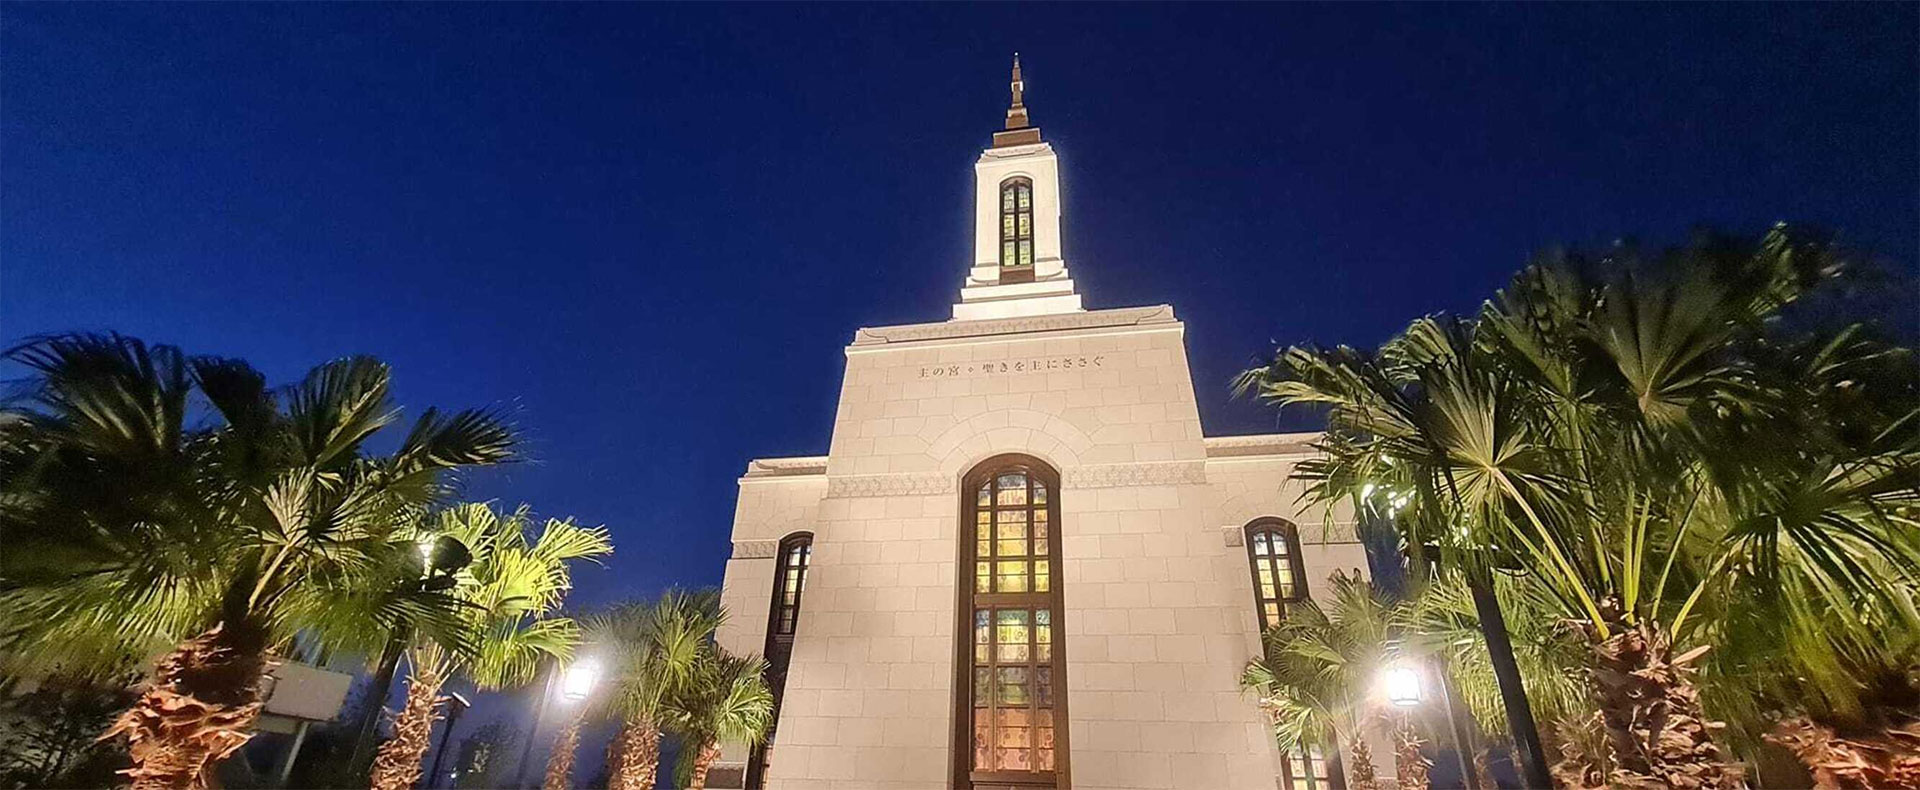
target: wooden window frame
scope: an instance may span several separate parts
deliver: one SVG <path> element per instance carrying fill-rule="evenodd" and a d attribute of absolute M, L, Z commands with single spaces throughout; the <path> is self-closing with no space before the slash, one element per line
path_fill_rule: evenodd
<path fill-rule="evenodd" d="M 999 224 L 998 228 L 1000 273 L 999 282 L 1003 284 L 1031 282 L 1035 279 L 1034 262 L 1037 258 L 1034 182 L 1026 176 L 1013 176 L 1002 181 L 997 192 Z M 1021 188 L 1025 189 L 1028 199 L 1028 206 L 1023 212 L 1016 199 L 1009 208 L 1007 197 L 1010 191 L 1016 195 Z M 1018 261 L 1018 247 L 1024 241 L 1029 251 L 1029 261 L 1023 264 Z M 1027 231 L 1023 236 L 1019 229 L 1019 218 L 1024 214 L 1027 220 Z M 1015 244 L 1014 258 L 1009 260 L 1006 246 L 1009 241 Z M 1014 226 L 1010 236 L 1006 222 L 1011 216 Z"/>
<path fill-rule="evenodd" d="M 1034 788 L 1071 788 L 1065 611 L 1062 591 L 1060 475 L 1051 465 L 1030 455 L 1003 454 L 977 463 L 961 480 L 956 547 L 956 594 L 950 787 L 956 790 L 1030 790 Z M 974 616 L 975 605 L 1046 606 L 1050 610 L 1052 695 L 1054 716 L 1054 768 L 1050 782 L 1044 773 L 972 771 Z M 1046 593 L 976 593 L 975 586 L 976 489 L 999 474 L 1021 471 L 1047 486 L 1049 589 Z"/>
<path fill-rule="evenodd" d="M 779 542 L 775 557 L 773 583 L 766 632 L 762 654 L 767 660 L 766 680 L 774 700 L 772 717 L 766 737 L 752 749 L 742 785 L 747 788 L 758 788 L 764 785 L 768 752 L 772 743 L 791 659 L 793 643 L 797 633 L 798 619 L 804 604 L 805 581 L 811 570 L 811 551 L 815 535 L 810 530 L 787 534 Z M 801 545 L 807 546 L 807 558 L 800 571 L 793 609 L 793 629 L 783 634 L 780 629 L 784 605 L 783 590 L 792 548 Z"/>
<path fill-rule="evenodd" d="M 1281 790 L 1297 790 L 1296 783 L 1305 784 L 1307 790 L 1346 790 L 1346 785 L 1339 761 L 1338 749 L 1330 750 L 1324 745 L 1301 744 L 1298 748 L 1303 761 L 1307 763 L 1309 776 L 1296 778 L 1293 774 L 1293 751 L 1283 752 L 1281 756 L 1282 767 Z M 1324 769 L 1322 773 L 1312 774 L 1312 753 L 1316 748 L 1321 752 L 1320 761 Z"/>
<path fill-rule="evenodd" d="M 1304 600 L 1308 595 L 1307 583 L 1297 526 L 1287 520 L 1275 517 L 1262 517 L 1252 521 L 1243 527 L 1243 543 L 1246 551 L 1255 606 L 1256 619 L 1262 630 L 1274 627 L 1285 620 L 1288 604 Z M 1284 540 L 1287 551 L 1287 573 L 1292 582 L 1292 595 L 1281 595 L 1277 589 L 1275 598 L 1269 601 L 1262 592 L 1259 575 L 1260 565 L 1263 560 L 1271 562 L 1271 557 L 1261 558 L 1255 554 L 1255 536 L 1262 534 L 1272 535 Z M 1271 602 L 1277 605 L 1279 620 L 1269 623 L 1266 612 L 1266 605 Z"/>

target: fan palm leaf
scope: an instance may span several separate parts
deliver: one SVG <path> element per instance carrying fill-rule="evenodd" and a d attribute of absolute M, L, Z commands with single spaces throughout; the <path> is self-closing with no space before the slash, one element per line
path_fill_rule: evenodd
<path fill-rule="evenodd" d="M 472 558 L 446 581 L 444 595 L 457 603 L 451 633 L 418 628 L 407 652 L 412 671 L 408 679 L 407 701 L 395 723 L 393 736 L 380 746 L 373 765 L 370 785 L 378 790 L 405 790 L 419 781 L 444 682 L 460 674 L 485 691 L 522 685 L 533 680 L 544 663 L 558 663 L 570 658 L 581 637 L 576 621 L 556 614 L 571 585 L 571 562 L 596 561 L 613 550 L 605 528 L 584 528 L 569 520 L 547 519 L 535 538 L 529 507 L 502 514 L 487 503 L 462 503 L 434 513 L 411 536 L 411 546 L 432 546 L 443 540 L 456 541 Z"/>
<path fill-rule="evenodd" d="M 666 697 L 663 707 L 666 725 L 686 744 L 675 772 L 680 785 L 688 790 L 704 790 L 709 770 L 719 755 L 721 743 L 739 743 L 751 746 L 758 743 L 772 723 L 773 696 L 765 681 L 766 661 L 758 656 L 735 656 L 709 643 L 699 650 L 685 679 Z"/>
<path fill-rule="evenodd" d="M 652 603 L 625 603 L 585 620 L 586 639 L 611 667 L 614 686 L 610 707 L 623 721 L 616 739 L 617 757 L 609 774 L 612 790 L 651 790 L 658 772 L 660 729 L 668 711 L 666 705 L 676 690 L 690 681 L 702 654 L 727 616 L 714 590 L 670 590 Z"/>
<path fill-rule="evenodd" d="M 400 458 L 371 455 L 367 442 L 394 419 L 387 367 L 364 357 L 326 363 L 285 391 L 270 390 L 259 373 L 239 360 L 188 357 L 177 349 L 115 334 L 38 337 L 5 353 L 33 376 L 0 415 L 0 525 L 12 544 L 0 561 L 0 650 L 11 669 L 39 669 L 59 663 L 68 670 L 110 675 L 172 644 L 139 703 L 114 728 L 133 742 L 135 787 L 176 788 L 205 784 L 209 767 L 245 742 L 272 653 L 299 630 L 325 646 L 361 642 L 368 622 L 331 615 L 336 604 L 388 618 L 445 621 L 449 601 L 428 595 L 387 595 L 406 553 L 402 528 L 442 494 L 436 480 L 455 467 L 510 460 L 510 444 L 489 443 L 470 453 Z M 196 391 L 210 408 L 197 410 Z"/>
<path fill-rule="evenodd" d="M 1528 268 L 1471 319 L 1422 318 L 1373 354 L 1288 348 L 1270 366 L 1241 376 L 1241 386 L 1276 404 L 1327 408 L 1330 422 L 1321 459 L 1299 467 L 1315 500 L 1353 499 L 1363 508 L 1392 516 L 1417 564 L 1435 550 L 1448 568 L 1481 574 L 1496 564 L 1525 568 L 1526 600 L 1553 603 L 1548 616 L 1580 625 L 1595 651 L 1588 679 L 1601 702 L 1612 743 L 1631 754 L 1620 782 L 1730 782 L 1732 773 L 1704 767 L 1718 758 L 1703 726 L 1687 735 L 1688 748 L 1661 752 L 1661 733 L 1634 728 L 1668 716 L 1635 711 L 1636 699 L 1678 706 L 1676 722 L 1704 721 L 1692 687 L 1694 652 L 1683 652 L 1737 608 L 1732 590 L 1767 589 L 1755 602 L 1790 616 L 1779 590 L 1810 596 L 1828 611 L 1870 600 L 1877 620 L 1911 628 L 1892 590 L 1911 583 L 1920 559 L 1915 543 L 1914 378 L 1910 358 L 1863 339 L 1856 329 L 1804 342 L 1777 342 L 1776 316 L 1836 273 L 1838 257 L 1830 246 L 1777 227 L 1755 243 L 1703 235 L 1688 245 L 1651 256 L 1625 244 L 1593 259 L 1561 252 Z M 1612 668 L 1638 673 L 1666 684 L 1644 695 L 1607 680 Z"/>

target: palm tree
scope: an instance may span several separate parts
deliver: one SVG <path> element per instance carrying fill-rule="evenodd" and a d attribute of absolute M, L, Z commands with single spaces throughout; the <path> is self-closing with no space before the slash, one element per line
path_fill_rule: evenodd
<path fill-rule="evenodd" d="M 705 647 L 726 617 L 716 592 L 670 590 L 652 604 L 625 604 L 585 621 L 589 641 L 611 658 L 616 688 L 611 698 L 611 708 L 622 717 L 622 725 L 610 748 L 611 764 L 609 790 L 652 790 L 656 779 L 660 752 L 660 731 L 668 697 L 691 679 Z"/>
<path fill-rule="evenodd" d="M 376 790 L 405 790 L 417 784 L 440 706 L 442 685 L 455 674 L 463 674 L 484 691 L 512 687 L 532 681 L 542 660 L 569 658 L 579 639 L 579 629 L 571 619 L 554 615 L 571 585 L 568 563 L 608 555 L 613 549 L 605 528 L 583 528 L 569 520 L 547 519 L 537 538 L 530 542 L 531 520 L 526 506 L 504 515 L 485 503 L 465 503 L 435 513 L 414 538 L 424 553 L 448 538 L 472 554 L 471 562 L 454 575 L 447 594 L 460 602 L 459 621 L 472 653 L 429 639 L 417 639 L 407 648 L 410 671 L 406 701 L 395 721 L 393 736 L 382 745 L 373 764 L 370 786 Z"/>
<path fill-rule="evenodd" d="M 578 749 L 581 732 L 589 715 L 588 705 L 582 704 L 578 710 L 568 719 L 552 746 L 542 782 L 542 790 L 569 790 L 571 786 L 571 775 Z"/>
<path fill-rule="evenodd" d="M 1402 650 L 1393 629 L 1397 618 L 1395 605 L 1382 598 L 1361 578 L 1338 571 L 1330 577 L 1332 604 L 1330 612 L 1311 599 L 1289 605 L 1285 621 L 1265 633 L 1265 655 L 1248 663 L 1241 677 L 1242 688 L 1259 696 L 1258 704 L 1269 716 L 1278 745 L 1284 753 L 1321 744 L 1332 746 L 1344 742 L 1349 746 L 1348 786 L 1356 790 L 1371 790 L 1378 785 L 1366 731 L 1385 720 L 1383 708 L 1370 692 L 1381 672 L 1398 658 Z M 1395 727 L 1408 730 L 1401 744 L 1411 741 L 1411 720 L 1395 720 Z"/>
<path fill-rule="evenodd" d="M 704 790 L 712 763 L 720 756 L 722 742 L 757 744 L 771 724 L 773 697 L 765 682 L 766 661 L 758 656 L 735 656 L 709 643 L 699 651 L 690 674 L 665 700 L 665 722 L 681 739 L 684 746 L 675 776 L 686 790 Z"/>
<path fill-rule="evenodd" d="M 1493 578 L 1495 591 L 1513 616 L 1507 620 L 1517 663 L 1534 713 L 1551 725 L 1547 740 L 1563 757 L 1549 769 L 1563 787 L 1603 787 L 1606 764 L 1604 743 L 1596 750 L 1587 732 L 1592 705 L 1583 673 L 1587 649 L 1560 624 L 1556 604 L 1536 585 L 1523 584 L 1503 574 Z M 1468 585 L 1457 575 L 1432 579 L 1404 610 L 1403 630 L 1415 651 L 1437 656 L 1454 684 L 1453 692 L 1486 737 L 1497 740 L 1511 738 L 1483 629 Z M 1491 744 L 1477 750 L 1473 761 L 1483 787 L 1494 788 L 1490 775 Z"/>
<path fill-rule="evenodd" d="M 1617 787 L 1737 787 L 1741 773 L 1714 738 L 1695 679 L 1716 623 L 1742 590 L 1775 589 L 1758 603 L 1783 606 L 1789 591 L 1839 605 L 1867 606 L 1910 628 L 1915 618 L 1887 593 L 1912 581 L 1920 562 L 1912 514 L 1920 498 L 1920 455 L 1911 400 L 1896 403 L 1881 416 L 1834 413 L 1830 404 L 1852 398 L 1905 397 L 1900 391 L 1863 394 L 1875 381 L 1786 373 L 1774 327 L 1782 310 L 1835 274 L 1836 253 L 1778 227 L 1754 244 L 1709 237 L 1649 260 L 1625 247 L 1598 261 L 1610 272 L 1594 276 L 1586 259 L 1568 255 L 1527 268 L 1473 319 L 1421 318 L 1377 353 L 1292 347 L 1241 382 L 1277 404 L 1323 404 L 1330 413 L 1323 459 L 1301 466 L 1318 500 L 1389 498 L 1405 543 L 1418 562 L 1436 551 L 1447 566 L 1483 576 L 1494 566 L 1520 566 L 1587 642 L 1587 684 L 1601 714 Z M 1822 341 L 1824 367 L 1851 368 L 1859 348 Z"/>
<path fill-rule="evenodd" d="M 11 545 L 0 559 L 0 652 L 14 669 L 50 666 L 109 675 L 163 648 L 137 703 L 109 731 L 127 737 L 134 764 L 127 772 L 135 789 L 205 787 L 211 767 L 244 745 L 260 709 L 263 679 L 295 631 L 307 629 L 319 643 L 361 649 L 367 621 L 387 629 L 409 622 L 429 633 L 453 634 L 455 605 L 446 595 L 396 580 L 419 575 L 418 551 L 400 528 L 445 493 L 444 471 L 509 460 L 513 443 L 511 430 L 486 411 L 425 412 L 391 455 L 370 455 L 367 442 L 399 418 L 389 399 L 389 368 L 365 357 L 321 364 L 297 385 L 271 391 L 260 373 L 239 360 L 186 356 L 177 349 L 118 335 L 68 335 L 35 339 L 4 354 L 35 374 L 29 391 L 7 404 L 0 425 L 0 527 Z M 192 405 L 196 393 L 211 407 L 202 423 Z"/>

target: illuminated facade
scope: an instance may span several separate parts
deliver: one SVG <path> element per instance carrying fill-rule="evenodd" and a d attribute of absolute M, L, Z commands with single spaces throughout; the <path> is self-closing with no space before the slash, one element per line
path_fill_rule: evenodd
<path fill-rule="evenodd" d="M 832 439 L 826 456 L 754 459 L 741 479 L 723 598 L 733 616 L 719 638 L 728 650 L 767 654 L 780 703 L 772 747 L 761 751 L 730 748 L 716 780 L 782 790 L 1079 788 L 1324 789 L 1329 766 L 1316 754 L 1281 755 L 1255 705 L 1237 687 L 1242 666 L 1260 650 L 1258 632 L 1337 570 L 1365 573 L 1366 559 L 1346 517 L 1302 507 L 1289 471 L 1310 453 L 1311 434 L 1204 437 L 1179 322 L 1170 305 L 1084 310 L 1062 251 L 1058 157 L 1027 117 L 1017 59 L 1006 126 L 978 159 L 974 253 L 950 321 L 859 329 L 850 345 Z"/>

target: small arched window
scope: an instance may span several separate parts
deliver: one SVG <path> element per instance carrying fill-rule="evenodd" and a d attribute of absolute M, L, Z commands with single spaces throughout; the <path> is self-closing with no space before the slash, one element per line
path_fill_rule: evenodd
<path fill-rule="evenodd" d="M 784 539 L 780 544 L 773 605 L 774 616 L 770 632 L 776 635 L 789 637 L 795 632 L 810 556 L 812 533 L 797 533 Z"/>
<path fill-rule="evenodd" d="M 773 721 L 777 723 L 792 653 L 811 554 L 812 532 L 799 532 L 784 537 L 778 545 L 769 621 L 763 653 L 767 660 L 766 681 L 773 698 Z M 763 739 L 751 752 L 743 786 L 750 788 L 762 788 L 766 771 L 772 759 L 775 728 L 770 726 Z"/>
<path fill-rule="evenodd" d="M 1264 518 L 1253 521 L 1245 527 L 1245 544 L 1248 551 L 1260 624 L 1263 629 L 1279 625 L 1285 619 L 1287 603 L 1304 599 L 1307 593 L 1297 531 L 1293 524 L 1277 518 Z"/>
<path fill-rule="evenodd" d="M 1032 267 L 1034 260 L 1033 237 L 1033 192 L 1031 179 L 1023 177 L 1013 177 L 1000 184 L 1000 266 L 1005 267 Z"/>
<path fill-rule="evenodd" d="M 961 625 L 956 646 L 955 788 L 976 790 L 1068 787 L 1065 666 L 1062 643 L 1065 631 L 1061 611 L 1058 474 L 1036 458 L 1008 454 L 983 463 L 964 478 L 960 558 Z"/>
<path fill-rule="evenodd" d="M 1344 787 L 1344 783 L 1333 775 L 1332 769 L 1334 765 L 1327 760 L 1324 751 L 1319 745 L 1301 743 L 1287 754 L 1283 787 L 1287 790 L 1329 790 L 1340 787 Z"/>

